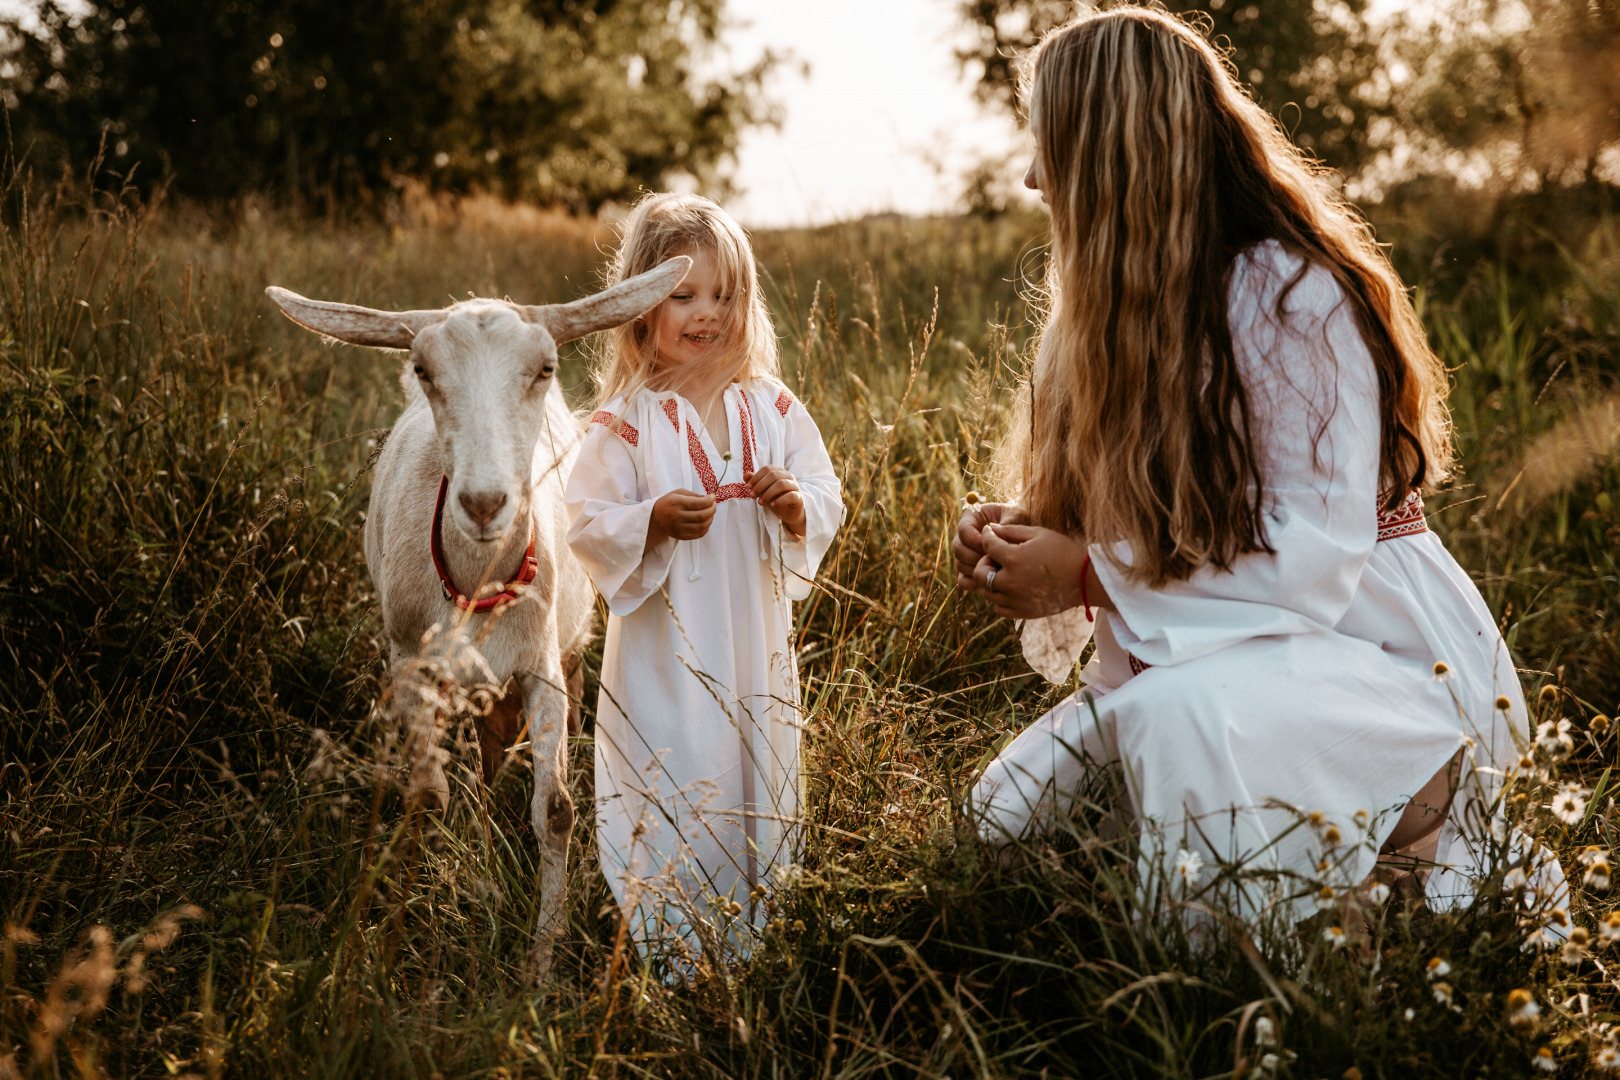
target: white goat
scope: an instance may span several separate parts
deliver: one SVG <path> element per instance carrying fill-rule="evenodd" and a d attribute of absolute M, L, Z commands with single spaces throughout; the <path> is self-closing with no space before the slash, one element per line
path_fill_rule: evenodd
<path fill-rule="evenodd" d="M 366 560 L 381 602 L 392 668 L 430 651 L 453 664 L 461 681 L 502 685 L 515 678 L 532 744 L 535 782 L 530 815 L 542 854 L 540 915 L 534 957 L 540 978 L 549 967 L 551 941 L 563 929 L 568 847 L 574 813 L 566 776 L 569 703 L 565 657 L 578 657 L 592 633 L 592 585 L 566 544 L 567 518 L 561 495 L 580 440 L 579 421 L 568 410 L 556 381 L 557 345 L 632 320 L 661 302 L 683 279 L 692 261 L 682 255 L 602 293 L 565 305 L 529 306 L 484 299 L 460 302 L 446 309 L 392 312 L 311 300 L 272 285 L 266 293 L 290 319 L 315 332 L 350 344 L 411 351 L 402 379 L 408 401 L 377 462 L 365 532 Z M 490 740 L 481 737 L 486 777 L 494 774 Z"/>

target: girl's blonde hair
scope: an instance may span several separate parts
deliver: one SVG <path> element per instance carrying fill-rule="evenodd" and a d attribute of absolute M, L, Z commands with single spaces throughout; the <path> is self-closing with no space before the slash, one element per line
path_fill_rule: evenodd
<path fill-rule="evenodd" d="M 723 295 L 728 296 L 720 332 L 720 346 L 701 363 L 660 369 L 657 361 L 654 329 L 662 306 L 601 336 L 594 374 L 599 406 L 621 395 L 627 401 L 643 388 L 681 393 L 704 413 L 731 382 L 778 374 L 777 341 L 759 285 L 755 260 L 746 233 L 728 213 L 711 200 L 695 194 L 650 194 L 637 203 L 625 224 L 620 244 L 604 276 L 609 287 L 656 267 L 672 256 L 700 251 L 710 254 L 718 265 Z"/>
<path fill-rule="evenodd" d="M 1337 279 L 1377 369 L 1381 419 L 1381 484 L 1391 508 L 1411 489 L 1446 478 L 1453 458 L 1444 368 L 1429 346 L 1405 289 L 1362 218 L 1234 80 L 1211 45 L 1190 27 L 1160 11 L 1131 7 L 1085 16 L 1046 35 L 1024 70 L 1024 87 L 1052 221 L 1052 250 L 1047 273 L 1049 308 L 1021 413 L 997 457 L 1000 481 L 1037 523 L 1098 542 L 1129 541 L 1134 579 L 1150 586 L 1185 578 L 1204 565 L 1226 568 L 1243 552 L 1270 551 L 1264 528 L 1265 492 L 1249 401 L 1233 350 L 1227 300 L 1236 259 L 1268 238 Z M 1303 268 L 1278 297 L 1276 314 L 1304 273 Z"/>

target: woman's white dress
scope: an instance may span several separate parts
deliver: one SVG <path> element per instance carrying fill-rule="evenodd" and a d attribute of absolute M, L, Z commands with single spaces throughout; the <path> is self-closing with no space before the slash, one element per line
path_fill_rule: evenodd
<path fill-rule="evenodd" d="M 1477 589 L 1426 524 L 1415 493 L 1392 515 L 1378 511 L 1379 411 L 1375 368 L 1335 278 L 1312 266 L 1289 293 L 1280 319 L 1276 301 L 1303 265 L 1276 242 L 1265 242 L 1238 260 L 1230 291 L 1230 325 L 1257 429 L 1256 447 L 1265 481 L 1267 537 L 1276 554 L 1245 554 L 1229 572 L 1207 569 L 1155 589 L 1132 583 L 1111 558 L 1130 566 L 1129 544 L 1092 545 L 1093 562 L 1118 611 L 1099 615 L 1094 656 L 1081 675 L 1085 687 L 1019 734 L 984 771 L 973 793 L 990 834 L 1018 835 L 1040 815 L 1062 809 L 1084 780 L 1086 761 L 1121 764 L 1150 860 L 1184 846 L 1201 855 L 1283 872 L 1284 890 L 1247 892 L 1245 902 L 1302 916 L 1314 910 L 1305 893 L 1328 855 L 1340 886 L 1364 879 L 1406 802 L 1462 750 L 1462 782 L 1439 844 L 1428 899 L 1443 906 L 1465 900 L 1487 845 L 1488 806 L 1501 782 L 1494 770 L 1516 760 L 1514 736 L 1527 737 L 1525 704 L 1513 662 Z M 1057 680 L 1071 667 L 1092 627 L 1078 612 L 1026 626 L 1026 651 Z M 1345 840 L 1330 851 L 1322 835 L 1334 824 Z M 1299 824 L 1313 810 L 1323 825 Z"/>
<path fill-rule="evenodd" d="M 742 905 L 744 923 L 763 914 L 748 898 L 754 885 L 768 885 L 771 867 L 791 859 L 799 808 L 799 691 L 792 637 L 791 601 L 805 598 L 842 517 L 840 485 L 815 423 L 789 390 L 773 380 L 755 380 L 724 391 L 731 461 L 716 450 L 692 405 L 675 394 L 642 391 L 628 404 L 615 399 L 594 414 L 565 493 L 572 524 L 567 539 L 609 607 L 595 738 L 598 842 L 602 869 L 639 942 L 661 937 L 700 948 L 694 917 L 746 951 L 738 921 L 715 917 L 728 900 Z M 659 497 L 677 488 L 710 493 L 718 502 L 709 532 L 697 541 L 665 540 L 644 551 L 652 507 Z M 784 467 L 797 479 L 805 502 L 806 534 L 797 539 L 756 502 L 742 476 L 766 464 Z"/>

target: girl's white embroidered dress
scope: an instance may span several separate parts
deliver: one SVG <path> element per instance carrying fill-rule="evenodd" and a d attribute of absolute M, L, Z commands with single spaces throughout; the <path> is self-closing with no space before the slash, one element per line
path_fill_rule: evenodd
<path fill-rule="evenodd" d="M 1297 826 L 1300 813 L 1319 811 L 1342 831 L 1340 886 L 1361 881 L 1412 795 L 1463 749 L 1462 781 L 1435 858 L 1460 873 L 1435 872 L 1427 884 L 1431 903 L 1452 904 L 1469 896 L 1467 877 L 1478 870 L 1489 825 L 1480 810 L 1500 786 L 1494 772 L 1517 759 L 1512 730 L 1527 737 L 1525 703 L 1511 658 L 1477 589 L 1426 524 L 1416 492 L 1394 513 L 1379 513 L 1379 401 L 1376 371 L 1336 280 L 1322 268 L 1310 267 L 1287 294 L 1281 320 L 1276 303 L 1303 265 L 1269 240 L 1239 259 L 1232 278 L 1229 313 L 1235 353 L 1245 379 L 1265 486 L 1267 538 L 1276 554 L 1246 554 L 1227 572 L 1208 569 L 1155 589 L 1132 583 L 1108 557 L 1132 563 L 1129 543 L 1091 545 L 1094 564 L 1118 610 L 1098 617 L 1094 658 L 1080 674 L 1086 687 L 1020 733 L 987 768 L 974 789 L 989 832 L 1019 834 L 1039 813 L 1049 813 L 1083 783 L 1085 760 L 1121 763 L 1137 817 L 1159 826 L 1143 832 L 1150 853 L 1179 847 L 1293 873 L 1291 893 L 1318 876 L 1322 830 Z M 1092 628 L 1079 611 L 1025 624 L 1026 655 L 1053 682 L 1066 678 Z M 1366 835 L 1354 825 L 1359 810 L 1374 817 Z M 1435 679 L 1436 660 L 1449 665 L 1450 675 Z"/>
<path fill-rule="evenodd" d="M 791 860 L 799 808 L 799 689 L 792 640 L 791 601 L 805 598 L 842 517 L 840 484 L 813 419 L 786 388 L 769 379 L 729 386 L 722 396 L 732 452 L 729 463 L 718 452 L 690 403 L 675 394 L 642 391 L 627 405 L 617 398 L 595 414 L 565 492 L 572 525 L 567 539 L 609 606 L 595 739 L 598 840 L 602 870 L 637 937 L 690 937 L 690 914 L 709 919 L 714 902 L 736 901 L 756 920 L 764 913 L 748 901 L 752 886 L 768 883 L 771 867 Z M 677 488 L 710 493 L 718 502 L 710 531 L 697 541 L 665 540 L 643 552 L 655 500 Z M 742 475 L 762 465 L 784 466 L 797 480 L 805 503 L 806 535 L 796 538 L 756 502 Z"/>

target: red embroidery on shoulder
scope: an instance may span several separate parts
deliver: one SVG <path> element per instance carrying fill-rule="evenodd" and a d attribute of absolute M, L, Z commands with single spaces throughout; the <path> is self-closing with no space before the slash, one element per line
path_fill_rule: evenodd
<path fill-rule="evenodd" d="M 779 396 L 775 403 L 775 407 L 780 414 L 785 417 L 794 401 L 793 395 L 788 391 L 784 389 Z"/>
<path fill-rule="evenodd" d="M 671 423 L 672 427 L 679 433 L 678 405 L 677 400 L 673 397 L 665 399 L 662 407 L 665 414 Z"/>
<path fill-rule="evenodd" d="M 1426 520 L 1423 501 L 1419 491 L 1413 489 L 1394 510 L 1382 510 L 1384 500 L 1381 496 L 1379 503 L 1380 508 L 1377 517 L 1377 541 L 1383 541 L 1405 536 L 1420 534 L 1429 531 Z"/>
<path fill-rule="evenodd" d="M 1153 666 L 1137 658 L 1134 654 L 1127 653 L 1129 668 L 1133 675 L 1139 675 Z"/>
<path fill-rule="evenodd" d="M 638 445 L 639 435 L 638 430 L 627 422 L 622 422 L 617 431 L 626 442 L 633 446 Z M 600 409 L 591 416 L 590 422 L 604 425 L 612 429 L 615 419 L 614 414 Z"/>

